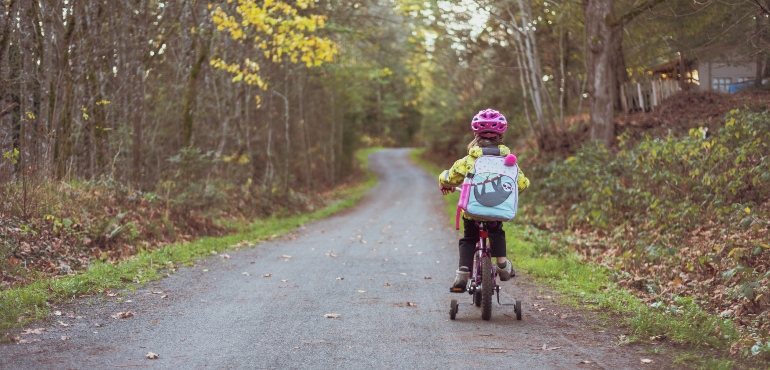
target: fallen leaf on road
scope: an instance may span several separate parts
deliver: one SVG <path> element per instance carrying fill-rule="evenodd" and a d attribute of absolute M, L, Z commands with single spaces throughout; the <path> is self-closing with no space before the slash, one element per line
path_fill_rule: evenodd
<path fill-rule="evenodd" d="M 583 364 L 590 364 L 595 362 L 587 360 L 583 360 L 578 363 Z"/>
<path fill-rule="evenodd" d="M 114 315 L 110 316 L 113 318 L 118 319 L 123 319 L 132 317 L 135 315 L 131 312 L 130 311 L 126 312 L 119 312 Z"/>
<path fill-rule="evenodd" d="M 416 306 L 416 303 L 412 302 L 406 302 L 406 306 L 411 307 Z"/>
<path fill-rule="evenodd" d="M 62 316 L 62 312 L 57 310 L 57 311 L 54 312 L 54 315 L 58 316 Z"/>
<path fill-rule="evenodd" d="M 102 323 L 97 323 L 93 326 L 98 327 L 102 327 L 105 325 Z"/>
<path fill-rule="evenodd" d="M 653 360 L 644 358 L 640 359 L 640 361 L 642 364 L 649 364 L 653 363 Z"/>
<path fill-rule="evenodd" d="M 428 280 L 426 279 L 431 279 L 431 276 L 426 275 L 425 274 L 424 279 Z"/>
<path fill-rule="evenodd" d="M 286 279 L 282 279 L 281 282 L 285 282 L 284 283 L 289 281 Z"/>
<path fill-rule="evenodd" d="M 148 352 L 145 356 L 149 359 L 158 359 L 159 357 L 159 355 L 155 353 L 151 352 Z"/>
<path fill-rule="evenodd" d="M 545 350 L 548 351 L 560 349 L 562 347 L 554 347 L 548 348 L 546 344 L 543 344 L 542 348 L 541 346 L 541 350 Z"/>
<path fill-rule="evenodd" d="M 70 338 L 70 336 L 61 336 L 61 340 L 64 341 L 69 340 Z"/>
<path fill-rule="evenodd" d="M 151 290 L 151 294 L 161 294 L 164 292 L 162 291 L 155 291 Z"/>
<path fill-rule="evenodd" d="M 336 280 L 344 280 L 344 278 L 342 277 L 337 277 Z"/>
<path fill-rule="evenodd" d="M 387 282 L 383 285 L 387 287 L 391 286 L 391 284 Z"/>
<path fill-rule="evenodd" d="M 568 314 L 563 314 L 559 316 L 561 319 L 566 319 L 568 316 Z"/>
<path fill-rule="evenodd" d="M 57 321 L 60 326 L 64 327 L 68 327 L 70 325 L 68 324 L 67 324 L 61 321 Z"/>
<path fill-rule="evenodd" d="M 339 318 L 340 316 L 340 314 L 332 313 L 328 313 L 330 314 L 326 314 L 322 317 L 327 318 Z"/>
<path fill-rule="evenodd" d="M 168 294 L 165 294 L 159 297 L 162 299 L 169 297 L 168 296 Z"/>
<path fill-rule="evenodd" d="M 242 275 L 246 276 L 250 276 L 251 275 L 247 272 L 243 272 Z"/>
<path fill-rule="evenodd" d="M 20 334 L 24 335 L 31 334 L 43 334 L 41 333 L 47 330 L 44 328 L 38 328 L 36 329 L 27 329 L 21 332 Z"/>
<path fill-rule="evenodd" d="M 268 273 L 267 274 L 263 274 L 262 276 L 263 278 L 272 277 L 272 274 Z"/>

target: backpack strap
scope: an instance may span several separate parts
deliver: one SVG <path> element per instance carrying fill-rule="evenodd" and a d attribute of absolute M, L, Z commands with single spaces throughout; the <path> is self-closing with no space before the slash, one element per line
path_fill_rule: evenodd
<path fill-rule="evenodd" d="M 501 156 L 499 147 L 494 147 L 496 148 L 481 148 L 482 152 L 482 155 Z"/>

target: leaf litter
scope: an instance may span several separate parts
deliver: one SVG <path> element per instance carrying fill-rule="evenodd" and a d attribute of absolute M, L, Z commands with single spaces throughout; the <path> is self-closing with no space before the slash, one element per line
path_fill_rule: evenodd
<path fill-rule="evenodd" d="M 129 311 L 125 312 L 119 312 L 111 316 L 112 318 L 117 319 L 124 319 L 129 318 L 134 316 L 134 313 Z"/>

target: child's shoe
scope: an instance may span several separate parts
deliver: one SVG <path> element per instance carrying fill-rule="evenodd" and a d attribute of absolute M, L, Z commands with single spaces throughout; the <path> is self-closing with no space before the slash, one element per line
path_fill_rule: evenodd
<path fill-rule="evenodd" d="M 498 276 L 501 281 L 506 281 L 515 276 L 515 271 L 512 267 L 510 260 L 506 260 L 503 264 L 497 263 L 497 270 Z"/>
<path fill-rule="evenodd" d="M 463 266 L 459 268 L 456 272 L 456 277 L 454 282 L 451 288 L 451 291 L 456 292 L 465 292 L 469 278 L 470 273 L 468 268 Z"/>

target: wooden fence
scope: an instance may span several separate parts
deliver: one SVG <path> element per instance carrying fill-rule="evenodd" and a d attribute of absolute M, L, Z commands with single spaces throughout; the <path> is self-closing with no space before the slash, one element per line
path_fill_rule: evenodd
<path fill-rule="evenodd" d="M 621 86 L 621 102 L 623 111 L 627 113 L 638 111 L 643 111 L 647 112 L 652 111 L 663 101 L 681 89 L 677 80 L 654 80 L 632 83 L 627 83 Z"/>

